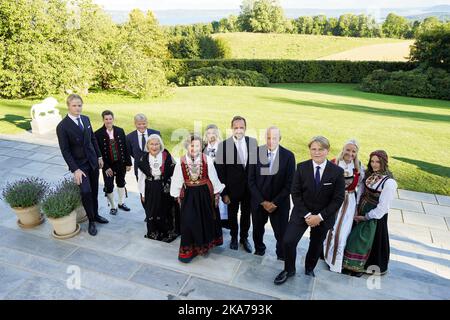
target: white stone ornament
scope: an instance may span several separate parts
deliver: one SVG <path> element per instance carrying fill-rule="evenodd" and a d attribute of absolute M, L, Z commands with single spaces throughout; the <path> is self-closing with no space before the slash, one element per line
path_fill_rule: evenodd
<path fill-rule="evenodd" d="M 58 103 L 56 99 L 52 97 L 48 97 L 38 104 L 32 105 L 30 112 L 31 121 L 32 133 L 41 134 L 45 134 L 52 131 L 54 132 L 58 124 L 62 119 L 58 109 L 56 107 Z"/>

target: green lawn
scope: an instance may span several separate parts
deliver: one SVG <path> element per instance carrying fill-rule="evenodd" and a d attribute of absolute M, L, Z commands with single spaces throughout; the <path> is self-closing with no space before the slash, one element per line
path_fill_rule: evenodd
<path fill-rule="evenodd" d="M 167 147 L 172 151 L 175 146 L 179 148 L 180 137 L 175 135 L 171 142 L 171 133 L 178 129 L 193 130 L 195 120 L 203 128 L 210 123 L 215 123 L 224 131 L 228 128 L 230 119 L 237 114 L 247 117 L 249 134 L 259 138 L 263 142 L 264 128 L 274 124 L 281 128 L 283 137 L 282 144 L 295 152 L 297 162 L 307 159 L 308 155 L 306 144 L 312 136 L 322 134 L 329 138 L 332 144 L 331 157 L 336 155 L 345 141 L 353 137 L 359 140 L 361 147 L 361 159 L 366 163 L 370 152 L 376 149 L 383 148 L 388 152 L 392 169 L 399 183 L 400 188 L 419 191 L 450 195 L 450 101 L 411 98 L 365 93 L 357 90 L 355 85 L 335 84 L 285 84 L 262 88 L 236 87 L 190 87 L 176 88 L 173 97 L 154 100 L 139 100 L 111 93 L 93 93 L 86 98 L 84 111 L 91 119 L 95 128 L 101 125 L 100 113 L 108 107 L 116 113 L 117 124 L 129 131 L 133 129 L 132 116 L 138 112 L 145 112 L 150 118 L 151 127 L 161 130 Z M 0 100 L 0 133 L 18 133 L 29 128 L 29 108 L 33 101 L 21 100 Z M 63 101 L 63 97 L 58 97 L 59 101 Z"/>
<path fill-rule="evenodd" d="M 312 60 L 338 53 L 355 48 L 363 46 L 379 44 L 405 42 L 405 40 L 382 38 L 368 38 L 342 37 L 315 35 L 283 34 L 242 33 L 224 33 L 212 35 L 215 37 L 222 38 L 226 40 L 230 45 L 232 53 L 232 58 L 257 59 L 283 59 Z"/>

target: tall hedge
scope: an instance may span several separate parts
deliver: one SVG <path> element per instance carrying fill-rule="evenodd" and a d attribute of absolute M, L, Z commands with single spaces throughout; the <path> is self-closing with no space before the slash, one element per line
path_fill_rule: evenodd
<path fill-rule="evenodd" d="M 416 67 L 416 63 L 406 62 L 388 62 L 368 61 L 356 62 L 348 61 L 290 60 L 254 59 L 237 59 L 215 60 L 172 59 L 165 62 L 166 73 L 169 81 L 179 84 L 181 79 L 185 78 L 189 71 L 200 68 L 216 66 L 233 69 L 248 70 L 252 70 L 261 73 L 267 77 L 271 83 L 293 83 L 297 82 L 320 83 L 358 83 L 374 70 L 382 69 L 389 71 L 411 70 Z"/>

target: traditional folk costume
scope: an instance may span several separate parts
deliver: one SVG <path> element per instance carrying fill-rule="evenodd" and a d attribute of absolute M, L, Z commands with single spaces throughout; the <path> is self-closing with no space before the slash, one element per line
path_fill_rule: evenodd
<path fill-rule="evenodd" d="M 369 271 L 383 274 L 387 271 L 390 252 L 387 218 L 388 220 L 388 213 L 392 200 L 394 199 L 397 186 L 396 182 L 389 173 L 380 174 L 374 173 L 365 179 L 364 188 L 358 207 L 358 215 L 366 217 L 367 221 L 360 222 L 354 226 L 347 240 L 347 244 L 344 253 L 343 268 L 357 273 Z"/>
<path fill-rule="evenodd" d="M 104 184 L 104 191 L 109 203 L 111 207 L 111 214 L 116 214 L 117 210 L 117 206 L 114 200 L 114 196 L 113 192 L 114 186 L 114 180 L 116 180 L 118 195 L 118 207 L 127 211 L 131 210 L 124 204 L 124 200 L 127 194 L 125 184 L 126 166 L 132 166 L 130 153 L 127 146 L 125 133 L 123 129 L 115 126 L 113 126 L 112 130 L 108 130 L 105 126 L 103 126 L 95 132 L 95 135 L 104 161 L 104 165 L 102 169 Z M 114 174 L 111 178 L 105 173 L 108 169 L 112 170 Z"/>
<path fill-rule="evenodd" d="M 173 212 L 175 205 L 175 201 L 170 195 L 170 187 L 171 179 L 175 165 L 169 152 L 165 149 L 154 157 L 149 153 L 145 153 L 138 162 L 138 187 L 139 191 L 144 197 L 144 206 L 146 215 L 147 229 L 147 233 L 146 238 L 168 242 L 174 240 L 177 236 L 173 234 L 174 222 Z"/>
<path fill-rule="evenodd" d="M 223 199 L 219 199 L 219 204 L 217 209 L 220 216 L 221 222 L 221 226 L 224 228 L 229 229 L 228 224 L 228 206 L 221 200 Z M 206 155 L 210 157 L 215 161 L 216 155 L 218 148 L 219 142 L 215 141 L 217 142 L 213 145 L 212 145 L 208 143 L 205 147 L 203 151 Z"/>
<path fill-rule="evenodd" d="M 220 218 L 217 214 L 216 208 L 217 196 L 225 187 L 219 180 L 212 159 L 202 153 L 194 159 L 187 155 L 182 157 L 175 167 L 170 190 L 170 194 L 174 197 L 181 199 L 181 240 L 178 259 L 182 262 L 188 263 L 197 255 L 205 255 L 212 247 L 223 244 L 222 232 L 220 224 Z"/>
<path fill-rule="evenodd" d="M 338 213 L 333 229 L 330 229 L 324 242 L 324 257 L 325 261 L 329 266 L 331 271 L 340 273 L 342 268 L 342 264 L 345 246 L 353 224 L 353 219 L 356 213 L 356 208 L 361 196 L 363 180 L 364 178 L 364 171 L 360 163 L 360 170 L 358 171 L 353 161 L 348 165 L 343 159 L 337 163 L 335 158 L 331 161 L 344 169 L 344 175 L 346 188 L 344 201 Z"/>

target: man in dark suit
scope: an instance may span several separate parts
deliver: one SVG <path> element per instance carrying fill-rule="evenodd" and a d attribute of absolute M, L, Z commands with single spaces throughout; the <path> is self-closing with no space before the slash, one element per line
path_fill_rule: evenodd
<path fill-rule="evenodd" d="M 252 247 L 248 240 L 248 233 L 251 222 L 251 205 L 250 201 L 251 197 L 250 191 L 248 185 L 248 168 L 249 163 L 256 164 L 257 143 L 256 139 L 245 136 L 246 126 L 246 121 L 243 117 L 237 116 L 232 119 L 231 126 L 233 134 L 229 139 L 223 141 L 219 144 L 216 156 L 216 166 L 219 179 L 226 186 L 221 194 L 223 202 L 228 205 L 228 220 L 230 229 L 231 239 L 230 248 L 234 250 L 238 250 L 238 242 L 237 237 L 239 229 L 237 215 L 240 206 L 241 213 L 240 222 L 240 242 L 246 251 L 252 253 Z"/>
<path fill-rule="evenodd" d="M 266 132 L 266 145 L 258 147 L 258 160 L 256 164 L 251 164 L 249 168 L 249 186 L 251 193 L 253 232 L 253 237 L 255 248 L 255 254 L 262 256 L 265 254 L 266 247 L 263 241 L 264 231 L 264 227 L 270 216 L 270 221 L 277 241 L 276 248 L 276 252 L 278 260 L 284 260 L 284 251 L 282 243 L 285 232 L 288 224 L 290 207 L 290 195 L 292 182 L 295 169 L 295 157 L 292 152 L 279 145 L 281 138 L 280 130 L 276 127 L 269 127 Z"/>
<path fill-rule="evenodd" d="M 99 168 L 103 168 L 103 160 L 89 118 L 81 114 L 83 102 L 81 96 L 72 93 L 67 99 L 68 113 L 66 117 L 59 123 L 56 129 L 58 140 L 62 155 L 66 162 L 70 170 L 74 175 L 75 182 L 79 185 L 83 206 L 89 219 L 89 226 L 88 231 L 90 235 L 94 236 L 98 233 L 94 222 L 103 223 L 108 223 L 108 220 L 102 217 L 98 213 L 98 188 Z"/>
<path fill-rule="evenodd" d="M 148 128 L 148 122 L 147 117 L 143 114 L 138 114 L 134 116 L 134 121 L 136 129 L 127 135 L 127 148 L 131 156 L 134 160 L 134 171 L 137 180 L 138 178 L 138 172 L 137 163 L 147 150 L 146 149 L 146 144 L 148 137 L 152 134 L 156 134 L 160 135 L 160 131 Z"/>
<path fill-rule="evenodd" d="M 330 146 L 329 142 L 325 137 L 317 136 L 310 141 L 309 146 L 311 160 L 299 163 L 293 179 L 292 192 L 292 197 L 294 205 L 284 239 L 285 261 L 285 269 L 275 278 L 274 283 L 278 285 L 283 283 L 296 272 L 295 265 L 297 245 L 306 230 L 311 227 L 309 248 L 305 260 L 305 274 L 314 277 L 314 270 L 323 248 L 323 242 L 329 229 L 333 227 L 337 213 L 344 199 L 345 193 L 345 183 L 343 169 L 326 160 Z"/>

